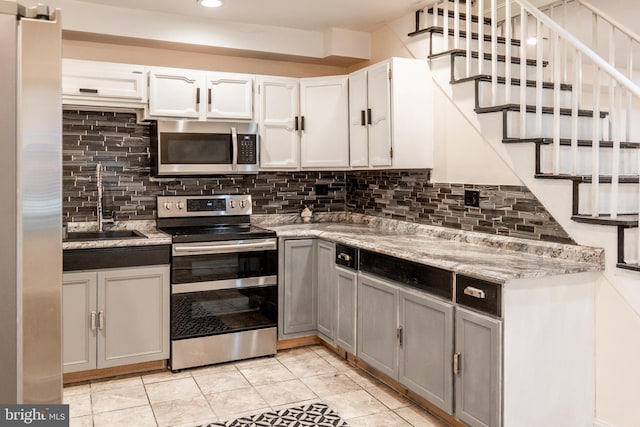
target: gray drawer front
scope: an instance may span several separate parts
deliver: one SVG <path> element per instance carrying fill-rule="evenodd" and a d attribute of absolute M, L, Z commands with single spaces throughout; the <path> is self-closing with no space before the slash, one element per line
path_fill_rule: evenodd
<path fill-rule="evenodd" d="M 456 275 L 456 302 L 461 305 L 465 306 L 499 317 L 501 316 L 501 285 L 462 275 Z"/>

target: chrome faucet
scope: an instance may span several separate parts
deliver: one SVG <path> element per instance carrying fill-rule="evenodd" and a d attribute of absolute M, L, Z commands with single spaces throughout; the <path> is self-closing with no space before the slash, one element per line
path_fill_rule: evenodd
<path fill-rule="evenodd" d="M 103 208 L 102 204 L 103 194 L 103 173 L 104 169 L 100 161 L 96 166 L 96 173 L 97 195 L 97 200 L 96 213 L 98 224 L 98 231 L 102 233 L 104 224 L 107 223 L 113 224 L 115 219 L 103 219 Z"/>

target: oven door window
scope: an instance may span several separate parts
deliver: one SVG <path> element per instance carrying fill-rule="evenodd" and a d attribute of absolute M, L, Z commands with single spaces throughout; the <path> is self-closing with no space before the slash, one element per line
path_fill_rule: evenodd
<path fill-rule="evenodd" d="M 183 256 L 174 256 L 172 260 L 172 276 L 171 281 L 173 285 L 180 284 L 248 278 L 266 276 L 272 276 L 277 274 L 277 251 L 273 250 L 263 251 Z"/>
<path fill-rule="evenodd" d="M 277 286 L 268 286 L 253 288 L 229 289 L 210 291 L 194 292 L 172 295 L 171 304 L 171 339 L 175 340 L 238 332 L 269 327 L 275 327 L 277 323 Z"/>
<path fill-rule="evenodd" d="M 193 133 L 169 133 L 165 132 L 160 134 L 160 158 L 162 164 L 223 164 L 227 165 L 232 163 L 232 143 L 231 134 Z"/>

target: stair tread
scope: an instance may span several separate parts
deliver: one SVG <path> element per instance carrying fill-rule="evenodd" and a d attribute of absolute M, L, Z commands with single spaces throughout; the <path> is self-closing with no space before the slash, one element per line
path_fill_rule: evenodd
<path fill-rule="evenodd" d="M 431 26 L 420 30 L 411 32 L 406 35 L 410 37 L 414 37 L 419 35 L 431 33 L 435 33 L 444 34 L 444 27 L 440 26 Z M 507 38 L 501 36 L 497 36 L 497 44 L 506 44 Z M 512 38 L 510 44 L 513 46 L 521 46 L 521 40 Z M 483 38 L 485 42 L 491 42 L 492 38 L 491 34 L 487 34 L 483 34 Z M 459 38 L 468 38 L 465 30 L 459 30 Z M 472 40 L 479 40 L 479 33 L 475 32 L 472 32 L 471 35 Z M 448 32 L 450 36 L 455 36 L 455 29 L 450 28 Z"/>
<path fill-rule="evenodd" d="M 472 76 L 456 80 L 451 82 L 453 84 L 461 83 L 469 81 L 476 81 L 491 82 L 492 80 L 491 75 L 485 74 L 478 74 Z M 572 91 L 572 84 L 560 83 L 560 91 Z M 541 86 L 545 89 L 553 89 L 555 85 L 553 82 L 547 81 L 543 81 Z M 537 87 L 537 80 L 526 79 L 526 87 Z M 518 78 L 511 78 L 511 86 L 520 86 L 521 80 Z M 498 84 L 506 84 L 506 78 L 502 76 L 498 76 L 497 81 Z"/>
<path fill-rule="evenodd" d="M 478 23 L 479 19 L 478 15 L 471 14 L 471 22 Z M 491 18 L 487 17 L 483 17 L 484 25 L 491 25 Z M 460 12 L 459 15 L 460 20 L 466 21 L 466 12 Z M 437 9 L 438 16 L 444 16 L 444 10 L 442 7 Z M 449 18 L 455 18 L 455 13 L 453 10 L 449 10 L 448 13 Z M 433 7 L 427 8 L 427 13 L 433 14 Z"/>
<path fill-rule="evenodd" d="M 474 109 L 477 114 L 505 111 L 520 111 L 520 104 L 501 104 L 501 105 L 486 107 L 478 107 Z M 585 117 L 593 117 L 593 110 L 579 109 L 578 112 L 578 116 Z M 554 107 L 548 107 L 542 106 L 542 114 L 554 114 Z M 570 116 L 573 110 L 569 108 L 560 108 L 560 115 Z M 530 113 L 536 113 L 536 105 L 526 105 L 526 111 Z M 605 118 L 609 113 L 602 111 L 600 113 L 600 118 Z"/>
<path fill-rule="evenodd" d="M 538 137 L 540 138 L 507 138 L 503 139 L 502 143 L 536 143 L 546 145 L 553 144 L 553 138 Z M 636 149 L 640 148 L 640 142 L 620 141 L 620 149 Z M 579 147 L 592 147 L 592 141 L 590 140 L 579 139 L 577 142 Z M 604 148 L 613 148 L 613 141 L 607 140 L 600 141 L 600 146 Z M 571 146 L 571 139 L 560 138 L 560 146 Z"/>
<path fill-rule="evenodd" d="M 583 175 L 561 174 L 558 175 L 550 173 L 538 173 L 534 175 L 536 178 L 547 179 L 563 179 L 570 180 L 574 181 L 578 183 L 592 183 L 592 175 Z M 629 183 L 631 184 L 638 183 L 640 180 L 638 175 L 620 175 L 618 179 L 619 183 Z M 599 183 L 612 183 L 612 176 L 608 175 L 599 175 Z"/>
<path fill-rule="evenodd" d="M 628 269 L 626 270 L 640 271 L 640 265 L 636 264 L 619 263 L 618 262 L 616 266 L 619 268 Z"/>
<path fill-rule="evenodd" d="M 428 59 L 434 59 L 445 56 L 459 56 L 466 57 L 466 50 L 462 49 L 449 49 L 449 50 L 440 52 L 433 54 L 429 55 Z M 521 58 L 517 56 L 511 56 L 511 64 L 521 64 Z M 527 66 L 536 66 L 538 61 L 534 59 L 526 59 Z M 497 62 L 506 62 L 506 56 L 498 53 L 497 58 Z M 485 60 L 492 60 L 492 53 L 485 52 L 483 56 Z M 472 57 L 477 59 L 479 55 L 478 51 L 471 51 Z M 549 61 L 543 61 L 543 66 L 547 66 Z"/>
<path fill-rule="evenodd" d="M 572 220 L 577 222 L 600 225 L 618 226 L 622 226 L 630 228 L 637 227 L 638 225 L 638 214 L 618 214 L 614 220 L 609 214 L 603 214 L 596 217 L 589 215 L 584 215 L 578 214 L 572 216 Z"/>

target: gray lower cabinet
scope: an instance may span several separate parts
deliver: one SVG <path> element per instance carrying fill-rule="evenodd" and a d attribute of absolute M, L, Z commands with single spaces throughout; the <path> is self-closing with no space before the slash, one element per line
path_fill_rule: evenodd
<path fill-rule="evenodd" d="M 349 353 L 356 355 L 356 342 L 357 332 L 356 328 L 357 302 L 357 290 L 358 276 L 356 270 L 350 270 L 337 266 L 335 268 L 335 277 L 337 300 L 337 308 L 336 331 L 336 345 L 342 348 Z"/>
<path fill-rule="evenodd" d="M 453 351 L 453 304 L 431 297 L 426 294 L 401 290 L 399 294 L 399 321 L 401 338 L 399 357 L 399 382 L 411 390 L 423 397 L 449 414 L 453 414 L 453 384 L 451 364 Z"/>
<path fill-rule="evenodd" d="M 338 314 L 336 304 L 337 298 L 337 294 L 335 270 L 335 244 L 324 240 L 317 240 L 317 330 L 326 341 L 335 345 L 336 331 L 336 322 Z"/>
<path fill-rule="evenodd" d="M 457 418 L 472 427 L 501 426 L 501 393 L 500 389 L 501 379 L 501 334 L 502 324 L 500 320 L 458 307 L 456 307 L 455 320 L 456 329 L 455 338 L 455 358 L 458 362 L 454 363 L 455 375 L 455 414 Z"/>
<path fill-rule="evenodd" d="M 386 281 L 363 274 L 361 274 L 358 281 L 358 349 L 357 356 L 365 362 L 382 373 L 393 378 L 397 378 L 398 368 L 398 288 Z"/>
<path fill-rule="evenodd" d="M 316 294 L 317 282 L 316 239 L 286 239 L 280 248 L 284 247 L 281 265 L 282 276 L 281 297 L 279 306 L 281 307 L 280 324 L 282 325 L 281 336 L 288 338 L 287 335 L 297 336 L 306 335 L 315 335 L 317 326 L 317 313 Z"/>
<path fill-rule="evenodd" d="M 418 291 L 409 290 L 400 285 L 361 273 L 358 279 L 358 357 L 379 371 L 396 380 L 410 390 L 423 397 L 450 414 L 453 414 L 453 383 L 451 365 L 453 350 L 453 304 Z"/>
<path fill-rule="evenodd" d="M 120 269 L 108 269 L 96 271 L 68 272 L 63 275 L 63 315 L 64 373 L 167 359 L 169 355 L 169 317 L 170 297 L 169 266 L 146 266 Z"/>

